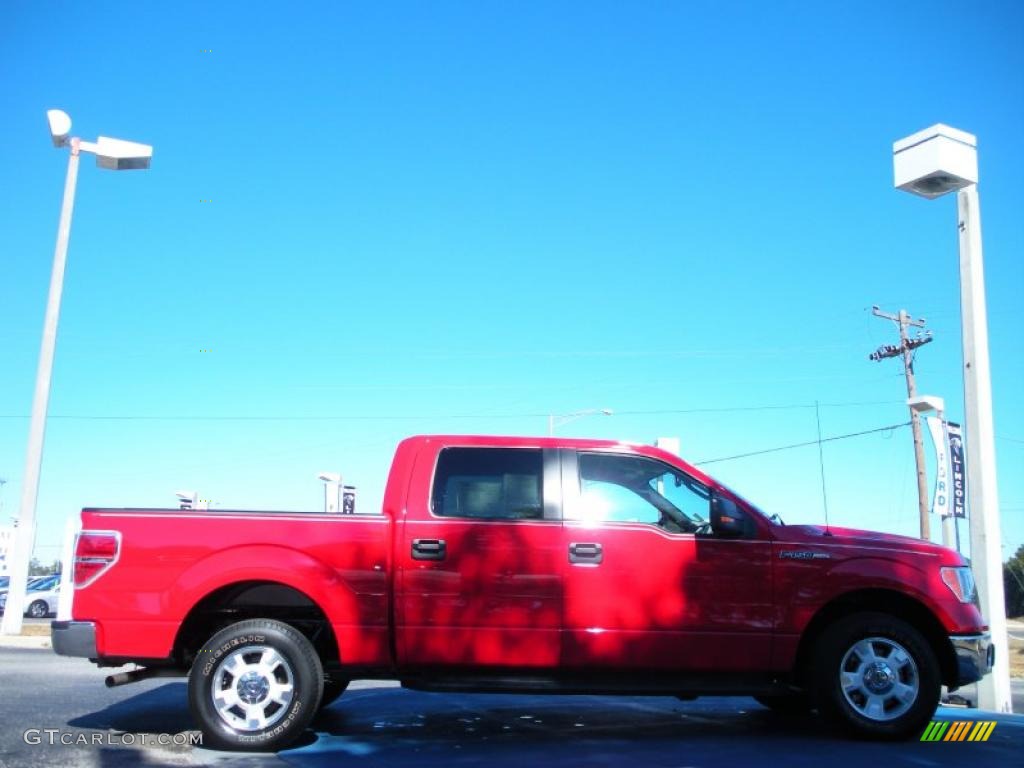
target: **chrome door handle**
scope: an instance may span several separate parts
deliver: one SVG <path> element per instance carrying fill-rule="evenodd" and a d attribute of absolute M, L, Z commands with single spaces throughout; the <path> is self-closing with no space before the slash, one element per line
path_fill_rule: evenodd
<path fill-rule="evenodd" d="M 575 564 L 579 563 L 598 564 L 602 562 L 603 558 L 603 546 L 599 543 L 580 543 L 574 542 L 569 544 L 569 562 Z"/>

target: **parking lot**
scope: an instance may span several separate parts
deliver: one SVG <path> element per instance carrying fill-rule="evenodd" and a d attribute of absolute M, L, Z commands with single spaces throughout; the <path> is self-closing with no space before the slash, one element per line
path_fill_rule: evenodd
<path fill-rule="evenodd" d="M 48 650 L 0 648 L 0 664 L 4 677 L 4 728 L 0 737 L 0 764 L 4 768 L 50 766 L 218 765 L 227 768 L 272 765 L 450 766 L 484 763 L 490 766 L 564 765 L 710 766 L 776 763 L 837 766 L 882 763 L 889 765 L 958 765 L 967 759 L 986 765 L 1017 765 L 1024 743 L 1024 715 L 996 716 L 958 708 L 939 709 L 937 720 L 996 720 L 996 727 L 986 743 L 870 743 L 849 741 L 824 729 L 812 718 L 782 717 L 763 708 L 748 698 L 708 698 L 686 703 L 665 697 L 539 696 L 435 694 L 413 692 L 380 683 L 360 682 L 315 720 L 313 730 L 299 746 L 274 755 L 240 755 L 209 750 L 187 743 L 194 737 L 182 679 L 156 679 L 113 689 L 103 687 L 104 672 L 81 660 L 57 657 Z M 164 744 L 154 743 L 165 733 Z"/>

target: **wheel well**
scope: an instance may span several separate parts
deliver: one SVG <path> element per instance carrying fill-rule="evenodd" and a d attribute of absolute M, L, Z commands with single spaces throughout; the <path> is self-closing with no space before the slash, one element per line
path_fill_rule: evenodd
<path fill-rule="evenodd" d="M 263 618 L 274 619 L 293 626 L 310 640 L 324 664 L 339 661 L 335 635 L 322 609 L 309 597 L 295 588 L 275 582 L 257 581 L 246 581 L 223 586 L 200 600 L 189 612 L 178 631 L 174 646 L 173 656 L 185 669 L 190 667 L 198 651 L 210 637 L 225 626 L 248 619 Z"/>
<path fill-rule="evenodd" d="M 798 683 L 805 688 L 804 677 L 809 670 L 814 648 L 822 632 L 834 622 L 851 614 L 867 611 L 886 613 L 908 622 L 924 636 L 935 654 L 940 666 L 942 683 L 955 687 L 958 675 L 957 661 L 947 633 L 939 621 L 927 607 L 918 601 L 898 592 L 880 589 L 854 591 L 843 595 L 824 606 L 813 618 L 805 630 L 798 646 L 795 668 Z"/>

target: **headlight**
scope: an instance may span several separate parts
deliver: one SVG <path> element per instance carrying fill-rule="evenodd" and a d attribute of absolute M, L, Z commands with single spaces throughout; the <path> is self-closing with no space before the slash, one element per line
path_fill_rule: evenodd
<path fill-rule="evenodd" d="M 970 567 L 965 566 L 957 567 L 941 567 L 940 571 L 942 580 L 961 603 L 967 603 L 976 602 L 977 598 L 975 583 Z"/>

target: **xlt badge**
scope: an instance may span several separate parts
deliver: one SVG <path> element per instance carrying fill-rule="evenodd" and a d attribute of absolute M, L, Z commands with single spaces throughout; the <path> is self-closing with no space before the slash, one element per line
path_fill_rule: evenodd
<path fill-rule="evenodd" d="M 830 559 L 832 555 L 822 552 L 804 551 L 791 550 L 780 552 L 780 559 L 808 560 L 821 559 Z"/>

